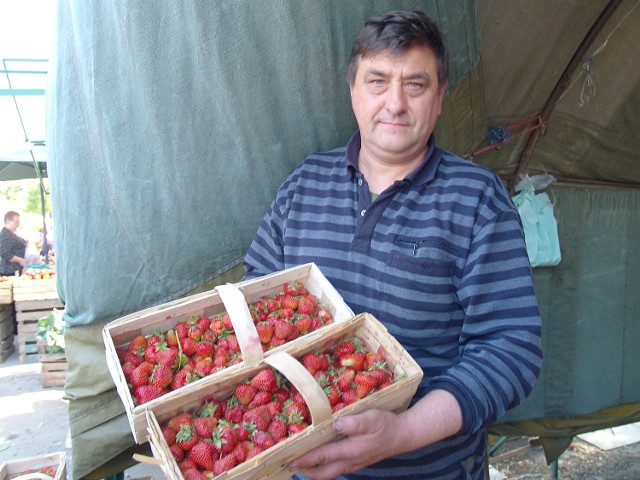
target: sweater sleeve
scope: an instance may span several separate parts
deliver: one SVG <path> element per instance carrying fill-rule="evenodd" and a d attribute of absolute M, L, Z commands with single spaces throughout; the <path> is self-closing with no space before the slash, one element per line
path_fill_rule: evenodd
<path fill-rule="evenodd" d="M 460 404 L 463 414 L 462 433 L 471 433 L 498 419 L 509 409 L 521 403 L 531 391 L 539 374 L 542 362 L 541 339 L 541 321 L 535 295 L 532 275 L 519 219 L 515 210 L 506 210 L 482 226 L 474 235 L 458 292 L 458 298 L 466 314 L 461 336 L 461 361 L 430 382 L 430 388 L 441 388 L 453 394 Z"/>

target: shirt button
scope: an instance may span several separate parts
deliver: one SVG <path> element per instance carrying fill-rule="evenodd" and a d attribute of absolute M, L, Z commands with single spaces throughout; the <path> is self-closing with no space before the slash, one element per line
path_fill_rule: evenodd
<path fill-rule="evenodd" d="M 366 210 L 362 210 L 360 213 L 361 217 L 364 217 L 366 212 Z"/>
<path fill-rule="evenodd" d="M 358 186 L 362 186 L 363 182 L 363 181 L 362 179 L 358 179 Z"/>

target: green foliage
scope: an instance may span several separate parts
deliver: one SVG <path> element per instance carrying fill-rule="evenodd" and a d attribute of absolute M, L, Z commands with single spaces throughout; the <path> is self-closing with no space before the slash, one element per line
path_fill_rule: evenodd
<path fill-rule="evenodd" d="M 53 309 L 52 313 L 38 320 L 36 334 L 38 341 L 43 343 L 45 347 L 45 353 L 63 353 L 65 348 L 64 335 L 64 326 L 63 313 L 61 310 Z"/>
<path fill-rule="evenodd" d="M 25 211 L 29 213 L 42 213 L 41 192 L 40 186 L 39 182 L 31 185 L 27 193 L 26 204 Z M 45 193 L 45 211 L 49 212 L 51 211 L 49 195 Z"/>

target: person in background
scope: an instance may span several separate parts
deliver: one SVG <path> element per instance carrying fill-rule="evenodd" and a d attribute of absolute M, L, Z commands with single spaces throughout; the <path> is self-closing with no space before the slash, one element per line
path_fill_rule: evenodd
<path fill-rule="evenodd" d="M 494 172 L 438 148 L 433 133 L 448 83 L 448 53 L 437 25 L 423 13 L 395 11 L 371 18 L 360 32 L 350 58 L 347 72 L 353 110 L 359 127 L 345 147 L 308 156 L 286 179 L 264 217 L 245 258 L 246 279 L 314 261 L 356 314 L 367 311 L 380 320 L 421 366 L 425 375 L 409 408 L 400 414 L 375 409 L 341 418 L 332 427 L 342 438 L 307 452 L 289 465 L 296 478 L 330 479 L 335 478 L 488 479 L 484 427 L 521 402 L 530 394 L 542 367 L 541 324 L 520 218 L 501 180 Z"/>
<path fill-rule="evenodd" d="M 20 214 L 14 211 L 7 211 L 4 216 L 4 226 L 0 232 L 0 275 L 5 276 L 14 276 L 18 271 L 18 275 L 28 263 L 25 256 L 27 241 L 19 236 L 16 232 L 20 225 Z"/>

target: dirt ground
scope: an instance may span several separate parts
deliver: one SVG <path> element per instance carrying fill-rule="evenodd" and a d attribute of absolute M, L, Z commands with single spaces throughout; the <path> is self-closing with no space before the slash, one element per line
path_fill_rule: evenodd
<path fill-rule="evenodd" d="M 69 478 L 71 478 L 70 465 L 71 451 L 68 447 L 67 406 L 62 387 L 42 388 L 39 363 L 20 365 L 17 351 L 0 366 L 0 464 L 5 461 L 63 451 L 67 453 Z M 563 480 L 640 480 L 640 443 L 605 451 L 577 438 L 559 460 L 557 478 Z M 494 470 L 491 480 L 550 480 L 554 478 L 544 458 L 542 447 L 533 439 L 525 437 L 508 438 L 493 455 L 495 459 L 509 453 L 519 452 L 504 460 L 492 463 Z M 125 471 L 125 479 L 130 480 L 153 478 L 157 480 L 166 478 L 159 467 L 143 464 Z"/>

